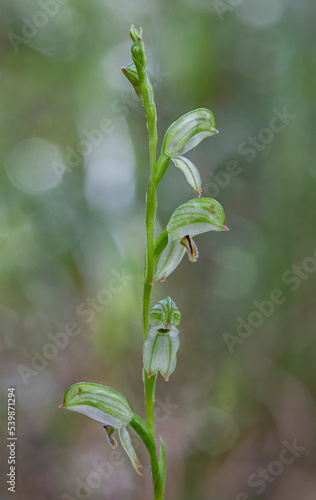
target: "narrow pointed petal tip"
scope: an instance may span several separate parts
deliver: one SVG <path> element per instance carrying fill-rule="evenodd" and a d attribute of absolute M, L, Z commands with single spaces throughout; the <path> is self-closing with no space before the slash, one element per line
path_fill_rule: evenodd
<path fill-rule="evenodd" d="M 202 188 L 201 188 L 197 191 L 197 195 L 199 199 L 200 198 L 202 193 Z"/>
<path fill-rule="evenodd" d="M 215 129 L 215 133 L 218 134 L 219 134 L 219 133 L 218 129 Z"/>
<path fill-rule="evenodd" d="M 143 467 L 139 461 L 137 461 L 137 470 L 136 472 L 141 476 L 143 476 L 143 474 L 141 470 Z"/>
<path fill-rule="evenodd" d="M 225 225 L 223 225 L 222 229 L 226 231 L 229 231 L 229 228 Z"/>
<path fill-rule="evenodd" d="M 169 380 L 169 376 L 165 376 L 164 379 L 166 382 Z"/>
<path fill-rule="evenodd" d="M 64 404 L 62 402 L 62 404 L 57 407 L 61 408 L 64 408 Z"/>

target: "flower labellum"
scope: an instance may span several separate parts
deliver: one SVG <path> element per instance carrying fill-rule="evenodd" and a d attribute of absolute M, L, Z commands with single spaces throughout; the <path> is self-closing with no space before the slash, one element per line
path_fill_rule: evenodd
<path fill-rule="evenodd" d="M 192 262 L 196 262 L 198 257 L 198 249 L 193 239 L 188 235 L 187 235 L 181 239 L 180 242 L 186 249 L 189 257 L 189 260 Z"/>
<path fill-rule="evenodd" d="M 98 384 L 82 382 L 74 384 L 66 391 L 63 404 L 60 407 L 73 411 L 81 413 L 103 424 L 110 444 L 114 449 L 116 446 L 116 442 L 112 435 L 115 430 L 118 430 L 121 443 L 137 473 L 141 475 L 141 465 L 132 446 L 130 436 L 125 427 L 131 422 L 135 415 L 126 397 L 111 388 Z"/>
<path fill-rule="evenodd" d="M 180 343 L 178 334 L 180 333 L 176 327 L 179 323 L 181 319 L 181 314 L 173 300 L 169 297 L 160 301 L 155 305 L 150 314 L 149 319 L 152 326 L 151 327 L 145 342 L 143 352 L 143 358 L 144 368 L 150 377 L 159 371 L 166 381 L 173 372 L 176 366 L 177 361 L 176 356 Z"/>

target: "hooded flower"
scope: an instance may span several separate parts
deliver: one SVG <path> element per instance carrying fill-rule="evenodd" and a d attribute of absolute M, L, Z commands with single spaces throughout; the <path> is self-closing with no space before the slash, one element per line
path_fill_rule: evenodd
<path fill-rule="evenodd" d="M 177 208 L 171 217 L 163 236 L 165 245 L 162 245 L 162 239 L 159 240 L 159 245 L 162 251 L 158 257 L 156 267 L 152 284 L 159 280 L 164 281 L 169 274 L 179 265 L 184 255 L 186 250 L 191 262 L 196 262 L 198 255 L 198 250 L 193 237 L 199 234 L 209 231 L 216 231 L 229 230 L 225 224 L 225 216 L 223 208 L 216 200 L 209 198 L 192 199 Z"/>
<path fill-rule="evenodd" d="M 200 108 L 187 113 L 170 125 L 165 135 L 162 148 L 162 153 L 172 158 L 173 157 L 184 154 L 195 147 L 205 138 L 219 133 L 215 126 L 215 121 L 213 113 L 209 110 L 205 108 Z"/>
<path fill-rule="evenodd" d="M 183 155 L 195 147 L 205 138 L 219 133 L 215 126 L 215 120 L 212 112 L 205 108 L 200 108 L 185 114 L 176 121 L 170 125 L 164 137 L 161 153 L 157 165 L 157 172 L 155 176 L 155 182 L 158 184 L 165 172 L 171 159 L 176 167 L 180 169 L 185 176 L 188 183 L 196 192 L 199 198 L 201 195 L 201 180 L 199 172 L 197 168 L 192 161 L 188 159 Z"/>
<path fill-rule="evenodd" d="M 123 395 L 108 387 L 98 384 L 82 382 L 72 385 L 66 392 L 64 398 L 64 403 L 59 407 L 84 414 L 97 421 L 102 423 L 107 435 L 110 445 L 115 449 L 117 444 L 113 436 L 114 431 L 118 430 L 120 440 L 123 447 L 130 459 L 137 473 L 141 475 L 141 465 L 136 455 L 128 432 L 126 427 L 135 416 L 127 399 Z"/>
<path fill-rule="evenodd" d="M 150 314 L 149 320 L 152 325 L 144 344 L 143 355 L 143 362 L 145 370 L 150 377 L 159 371 L 166 381 L 175 369 L 177 360 L 176 356 L 180 343 L 178 335 L 180 333 L 176 327 L 179 323 L 181 319 L 181 314 L 173 300 L 169 297 L 160 301 L 155 305 Z"/>

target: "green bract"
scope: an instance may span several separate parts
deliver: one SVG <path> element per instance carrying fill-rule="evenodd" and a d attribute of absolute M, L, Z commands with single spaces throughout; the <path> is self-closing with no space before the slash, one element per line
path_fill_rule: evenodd
<path fill-rule="evenodd" d="M 212 112 L 204 108 L 199 108 L 184 115 L 172 124 L 168 129 L 165 135 L 161 152 L 170 158 L 183 154 L 197 146 L 204 138 L 219 133 L 215 126 L 215 120 Z"/>
<path fill-rule="evenodd" d="M 142 39 L 140 35 L 138 38 L 132 46 L 131 50 L 133 61 L 138 71 L 140 70 L 144 71 L 146 69 L 147 65 L 147 59 L 145 49 L 145 47 Z"/>
<path fill-rule="evenodd" d="M 144 367 L 149 377 L 155 374 L 159 371 L 166 381 L 167 381 L 174 370 L 176 366 L 176 355 L 180 344 L 178 336 L 179 332 L 175 325 L 179 324 L 181 317 L 180 312 L 174 302 L 169 297 L 158 302 L 151 311 L 149 318 L 152 325 L 144 345 L 143 352 L 143 361 Z"/>
<path fill-rule="evenodd" d="M 115 429 L 118 430 L 120 439 L 123 447 L 128 455 L 136 471 L 140 474 L 141 463 L 138 460 L 132 445 L 128 431 L 126 430 L 126 426 L 131 422 L 135 415 L 127 399 L 120 393 L 108 387 L 98 384 L 82 382 L 74 384 L 66 391 L 63 404 L 59 407 L 84 414 L 93 419 L 102 423 L 106 431 L 110 444 L 116 448 L 116 443 L 112 436 Z"/>
<path fill-rule="evenodd" d="M 138 75 L 136 67 L 134 63 L 129 63 L 126 67 L 122 67 L 121 69 L 123 73 L 133 86 L 138 97 L 141 103 L 144 105 L 144 100 L 142 92 L 140 86 Z"/>
<path fill-rule="evenodd" d="M 191 199 L 176 209 L 170 219 L 165 232 L 162 238 L 158 239 L 160 248 L 163 248 L 163 243 L 167 241 L 166 245 L 158 258 L 152 284 L 159 280 L 164 281 L 169 274 L 179 265 L 185 253 L 186 248 L 190 261 L 195 262 L 198 257 L 198 250 L 192 236 L 213 230 L 216 231 L 229 230 L 225 224 L 225 216 L 224 211 L 220 203 L 213 199 L 209 198 Z"/>

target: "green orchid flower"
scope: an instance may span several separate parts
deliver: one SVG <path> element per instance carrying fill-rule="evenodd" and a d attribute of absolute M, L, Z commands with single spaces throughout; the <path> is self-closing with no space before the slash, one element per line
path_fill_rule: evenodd
<path fill-rule="evenodd" d="M 98 384 L 83 382 L 72 385 L 66 392 L 64 398 L 64 402 L 58 407 L 83 414 L 103 424 L 110 444 L 114 449 L 118 445 L 113 437 L 114 430 L 118 430 L 119 438 L 124 449 L 129 457 L 134 468 L 138 474 L 142 475 L 141 470 L 142 467 L 137 457 L 131 442 L 130 436 L 126 428 L 129 423 L 134 419 L 135 415 L 126 397 L 111 388 Z"/>
<path fill-rule="evenodd" d="M 168 275 L 172 273 L 180 263 L 184 256 L 186 251 L 191 262 L 196 262 L 198 255 L 198 249 L 193 237 L 208 231 L 218 231 L 229 230 L 225 224 L 225 216 L 224 211 L 220 203 L 213 199 L 209 198 L 202 198 L 190 200 L 176 209 L 170 219 L 165 232 L 157 239 L 156 246 L 160 248 L 156 254 L 156 267 L 152 284 L 159 280 L 164 281 Z"/>
<path fill-rule="evenodd" d="M 180 343 L 178 335 L 179 331 L 176 327 L 179 323 L 181 319 L 181 315 L 179 310 L 173 300 L 169 297 L 156 303 L 149 316 L 149 320 L 152 325 L 150 329 L 143 348 L 143 362 L 144 368 L 147 373 L 149 378 L 159 371 L 167 382 L 176 367 L 177 360 L 176 356 Z"/>

